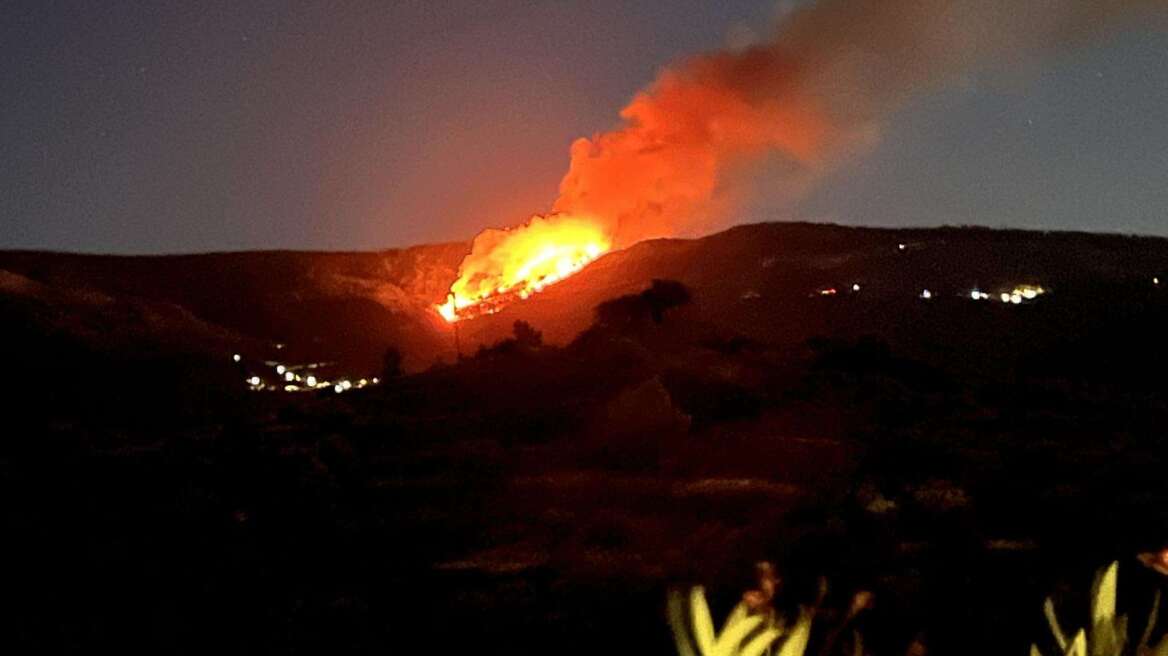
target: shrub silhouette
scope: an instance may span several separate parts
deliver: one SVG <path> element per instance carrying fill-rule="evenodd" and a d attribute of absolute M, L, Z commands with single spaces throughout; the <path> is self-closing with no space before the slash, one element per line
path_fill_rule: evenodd
<path fill-rule="evenodd" d="M 689 303 L 692 297 L 688 288 L 681 282 L 670 280 L 654 279 L 650 287 L 641 293 L 622 296 L 602 303 L 596 307 L 596 320 L 599 324 L 611 326 L 623 326 L 639 324 L 649 319 L 658 324 L 662 322 L 667 311 Z"/>
<path fill-rule="evenodd" d="M 536 348 L 543 345 L 542 333 L 534 328 L 530 323 L 522 320 L 516 320 L 513 325 L 513 333 L 514 339 L 520 346 L 530 348 Z"/>

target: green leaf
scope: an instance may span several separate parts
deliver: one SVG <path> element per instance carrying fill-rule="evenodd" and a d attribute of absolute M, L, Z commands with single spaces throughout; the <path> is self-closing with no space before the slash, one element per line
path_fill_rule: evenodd
<path fill-rule="evenodd" d="M 750 640 L 742 649 L 737 656 L 760 656 L 774 641 L 778 639 L 782 632 L 777 629 L 769 628 L 764 631 Z"/>
<path fill-rule="evenodd" d="M 1159 608 L 1161 600 L 1161 593 L 1158 588 L 1155 592 L 1151 609 L 1146 626 L 1139 643 L 1138 652 L 1146 649 L 1150 641 L 1156 625 L 1159 613 Z"/>
<path fill-rule="evenodd" d="M 802 656 L 805 652 L 810 635 L 811 623 L 812 622 L 810 613 L 802 611 L 798 620 L 780 648 L 777 656 Z"/>
<path fill-rule="evenodd" d="M 684 598 L 681 592 L 675 588 L 668 591 L 667 612 L 668 618 L 674 637 L 675 643 L 679 656 L 696 656 L 687 631 L 684 603 Z"/>
<path fill-rule="evenodd" d="M 1045 600 L 1044 607 L 1044 613 L 1052 632 L 1060 650 L 1064 652 L 1068 649 L 1068 641 L 1058 622 L 1052 599 L 1049 597 Z"/>
<path fill-rule="evenodd" d="M 690 595 L 691 617 L 694 636 L 699 652 L 704 655 L 713 655 L 715 640 L 714 626 L 706 599 L 704 595 L 704 590 L 701 586 L 692 588 Z"/>
<path fill-rule="evenodd" d="M 749 616 L 749 609 L 745 603 L 741 602 L 735 606 L 722 628 L 720 635 L 729 631 L 735 626 L 735 624 L 745 619 Z"/>
<path fill-rule="evenodd" d="M 1113 562 L 1097 576 L 1092 589 L 1091 611 L 1093 624 L 1108 623 L 1114 618 L 1116 609 L 1116 595 L 1118 562 Z"/>
<path fill-rule="evenodd" d="M 722 633 L 717 637 L 711 656 L 734 656 L 738 646 L 748 635 L 759 627 L 763 621 L 763 615 L 747 616 L 744 605 L 739 605 L 744 609 L 740 616 L 736 618 L 737 609 L 732 614 Z"/>
<path fill-rule="evenodd" d="M 1079 630 L 1076 634 L 1065 654 L 1065 656 L 1087 656 L 1087 646 L 1086 635 L 1083 630 Z"/>

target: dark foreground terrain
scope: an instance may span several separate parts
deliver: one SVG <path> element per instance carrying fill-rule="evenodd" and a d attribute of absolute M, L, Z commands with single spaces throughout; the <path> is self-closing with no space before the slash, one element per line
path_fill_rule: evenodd
<path fill-rule="evenodd" d="M 846 606 L 855 590 L 871 590 L 876 603 L 859 624 L 872 654 L 902 654 L 914 639 L 934 654 L 1018 654 L 1043 634 L 1042 599 L 1053 593 L 1070 625 L 1086 621 L 1085 591 L 1094 567 L 1120 559 L 1121 602 L 1140 629 L 1153 588 L 1167 581 L 1134 558 L 1168 543 L 1168 287 L 1168 242 L 1153 239 L 959 229 L 895 231 L 762 223 L 697 240 L 652 241 L 610 256 L 528 302 L 451 330 L 431 312 L 462 256 L 459 244 L 364 254 L 261 253 L 143 259 L 0 252 L 0 313 L 5 429 L 0 440 L 0 490 L 7 569 L 1 582 L 6 653 L 446 653 L 667 654 L 673 651 L 663 613 L 668 584 L 705 583 L 719 617 L 749 584 L 753 562 L 770 559 L 783 577 L 782 604 L 813 598 L 818 576 L 829 579 L 828 606 Z M 378 384 L 345 392 L 250 392 L 244 378 L 271 373 L 275 362 L 330 361 L 351 376 L 378 377 Z M 1025 283 L 1046 293 L 1016 304 L 999 299 Z"/>

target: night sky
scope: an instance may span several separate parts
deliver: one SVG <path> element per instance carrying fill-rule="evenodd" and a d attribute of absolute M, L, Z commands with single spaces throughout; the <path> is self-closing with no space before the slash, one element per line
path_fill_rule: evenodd
<path fill-rule="evenodd" d="M 468 238 L 485 226 L 517 223 L 554 200 L 572 139 L 615 126 L 619 109 L 665 65 L 684 54 L 724 47 L 750 31 L 765 32 L 777 9 L 767 0 L 532 2 L 177 2 L 20 1 L 4 3 L 0 32 L 0 247 L 131 253 L 256 249 L 372 249 Z M 811 195 L 792 207 L 763 194 L 741 212 L 739 220 L 806 219 L 868 225 L 964 224 L 1168 234 L 1168 32 L 1132 29 L 1104 42 L 1045 61 L 1034 70 L 976 74 L 916 100 L 894 116 L 877 149 L 836 169 Z"/>

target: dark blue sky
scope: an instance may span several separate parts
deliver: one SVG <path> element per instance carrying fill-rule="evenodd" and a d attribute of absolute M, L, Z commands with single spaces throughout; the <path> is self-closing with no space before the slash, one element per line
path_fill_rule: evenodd
<path fill-rule="evenodd" d="M 553 201 L 572 139 L 614 126 L 619 109 L 666 64 L 680 55 L 720 47 L 744 25 L 764 31 L 775 5 L 767 1 L 419 2 L 74 2 L 40 0 L 5 3 L 0 30 L 0 247 L 136 253 L 274 248 L 369 249 L 471 237 L 479 228 L 517 222 Z M 1168 234 L 1168 33 L 1131 30 L 1083 50 L 1062 55 L 1026 73 L 980 74 L 918 99 L 896 114 L 876 150 L 839 168 L 797 207 L 775 207 L 765 193 L 741 213 L 741 221 L 794 218 L 877 225 L 977 224 Z"/>

